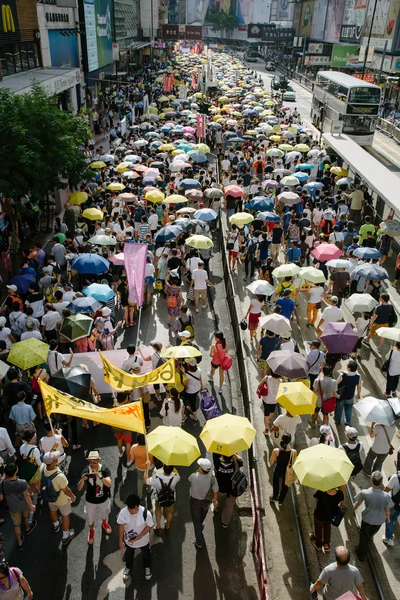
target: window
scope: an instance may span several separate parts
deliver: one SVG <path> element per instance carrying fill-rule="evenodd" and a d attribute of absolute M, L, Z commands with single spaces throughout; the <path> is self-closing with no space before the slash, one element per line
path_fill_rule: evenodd
<path fill-rule="evenodd" d="M 347 115 L 343 117 L 344 122 L 343 133 L 353 135 L 365 135 L 373 133 L 375 130 L 376 119 L 372 117 L 368 117 L 350 116 Z"/>
<path fill-rule="evenodd" d="M 380 89 L 365 87 L 355 87 L 350 90 L 349 97 L 349 102 L 353 103 L 370 104 L 379 104 L 380 102 L 381 93 Z"/>
<path fill-rule="evenodd" d="M 40 65 L 36 42 L 29 42 L 25 43 L 21 42 L 22 43 L 9 44 L 0 48 L 0 59 L 4 76 L 13 74 L 39 67 Z"/>

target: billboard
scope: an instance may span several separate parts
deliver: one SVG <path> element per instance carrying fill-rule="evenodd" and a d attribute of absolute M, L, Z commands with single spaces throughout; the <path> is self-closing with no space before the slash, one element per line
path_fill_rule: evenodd
<path fill-rule="evenodd" d="M 317 40 L 324 40 L 324 33 L 326 21 L 328 5 L 328 0 L 315 0 L 312 20 L 311 33 L 311 38 Z"/>
<path fill-rule="evenodd" d="M 371 35 L 371 43 L 374 47 L 384 50 L 386 40 L 387 44 L 386 50 L 390 52 L 392 50 L 394 34 L 395 35 L 397 18 L 400 10 L 400 0 L 379 0 L 376 5 L 374 20 Z M 370 32 L 374 7 L 374 2 L 369 2 L 368 9 L 366 15 L 363 43 L 367 43 Z"/>
<path fill-rule="evenodd" d="M 324 34 L 324 38 L 326 42 L 339 42 L 340 38 L 341 28 L 345 3 L 345 0 L 329 0 L 328 5 Z"/>
<path fill-rule="evenodd" d="M 6 0 L 0 3 L 1 5 L 0 37 L 0 43 L 8 44 L 14 42 L 20 41 L 21 38 L 19 21 L 16 3 L 15 0 Z"/>
<path fill-rule="evenodd" d="M 302 6 L 302 10 L 300 22 L 299 35 L 309 37 L 311 34 L 312 21 L 313 17 L 314 5 L 314 0 L 305 0 Z"/>
<path fill-rule="evenodd" d="M 331 67 L 341 68 L 345 68 L 348 63 L 348 57 L 357 55 L 359 50 L 359 46 L 353 45 L 342 45 L 334 44 L 331 57 Z"/>
<path fill-rule="evenodd" d="M 79 67 L 78 55 L 77 40 L 76 35 L 65 36 L 61 35 L 61 32 L 56 30 L 49 30 L 48 34 L 51 59 L 51 63 L 52 67 L 70 68 Z"/>
<path fill-rule="evenodd" d="M 84 11 L 86 31 L 87 56 L 88 62 L 88 71 L 90 72 L 110 64 L 113 62 L 112 47 L 112 22 L 110 0 L 84 0 Z"/>
<path fill-rule="evenodd" d="M 270 21 L 279 22 L 293 22 L 294 3 L 287 0 L 271 0 L 270 11 Z"/>
<path fill-rule="evenodd" d="M 340 41 L 347 42 L 360 42 L 363 36 L 368 4 L 368 0 L 345 0 L 345 5 L 341 30 Z"/>

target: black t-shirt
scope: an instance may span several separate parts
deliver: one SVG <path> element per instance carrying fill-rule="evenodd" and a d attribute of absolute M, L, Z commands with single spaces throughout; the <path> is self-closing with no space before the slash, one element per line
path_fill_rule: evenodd
<path fill-rule="evenodd" d="M 180 267 L 182 266 L 182 260 L 178 257 L 174 257 L 173 255 L 168 261 L 167 265 L 170 270 L 175 270 Z"/>
<path fill-rule="evenodd" d="M 102 481 L 93 477 L 89 477 L 86 483 L 86 501 L 93 504 L 99 504 L 104 502 L 111 496 L 111 492 L 110 487 L 105 486 Z M 99 472 L 103 478 L 107 477 L 111 477 L 111 473 L 109 469 L 103 465 L 99 465 Z M 82 476 L 90 474 L 90 469 L 88 465 L 82 472 Z"/>
<path fill-rule="evenodd" d="M 236 198 L 230 195 L 227 195 L 226 198 L 226 209 L 235 209 L 236 207 L 236 202 L 237 204 Z"/>
<path fill-rule="evenodd" d="M 219 489 L 220 492 L 229 494 L 232 490 L 232 477 L 235 472 L 235 459 L 230 462 L 227 457 L 227 462 L 222 462 L 220 455 L 213 453 L 213 459 L 214 467 Z M 240 458 L 240 462 L 238 459 L 238 467 L 242 466 L 243 462 Z"/>
<path fill-rule="evenodd" d="M 11 407 L 18 402 L 17 394 L 21 391 L 26 392 L 28 404 L 31 400 L 32 392 L 31 386 L 26 383 L 18 381 L 10 382 L 6 384 L 3 391 L 3 395 L 6 400 L 7 407 Z"/>
<path fill-rule="evenodd" d="M 117 286 L 117 291 L 120 295 L 121 300 L 121 304 L 122 306 L 126 306 L 128 305 L 129 297 L 129 287 L 127 282 L 122 282 Z"/>
<path fill-rule="evenodd" d="M 283 230 L 281 227 L 277 227 L 272 230 L 272 243 L 275 244 L 279 244 L 281 241 Z"/>
<path fill-rule="evenodd" d="M 377 316 L 376 320 L 374 321 L 374 325 L 383 324 L 384 324 L 388 323 L 393 309 L 391 304 L 381 304 L 375 308 L 375 313 Z"/>
<path fill-rule="evenodd" d="M 363 240 L 362 245 L 363 247 L 372 248 L 376 248 L 376 240 L 373 238 L 367 238 Z"/>
<path fill-rule="evenodd" d="M 344 500 L 344 496 L 342 490 L 337 490 L 335 495 L 331 495 L 319 490 L 315 492 L 314 496 L 317 500 L 317 504 L 314 513 L 318 520 L 324 522 L 329 522 L 338 512 L 338 504 Z"/>

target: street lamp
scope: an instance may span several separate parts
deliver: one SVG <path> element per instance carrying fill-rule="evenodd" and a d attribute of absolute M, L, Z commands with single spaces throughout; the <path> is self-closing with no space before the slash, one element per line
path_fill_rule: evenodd
<path fill-rule="evenodd" d="M 365 52 L 364 60 L 362 72 L 362 80 L 364 80 L 364 78 L 366 67 L 367 60 L 368 56 L 371 37 L 373 28 L 377 5 L 377 0 L 375 0 L 374 5 L 371 21 L 369 29 L 369 32 L 367 44 Z"/>

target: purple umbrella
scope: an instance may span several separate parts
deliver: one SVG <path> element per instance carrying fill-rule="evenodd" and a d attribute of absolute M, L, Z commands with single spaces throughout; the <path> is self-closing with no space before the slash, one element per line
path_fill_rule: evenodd
<path fill-rule="evenodd" d="M 267 362 L 272 371 L 278 374 L 286 377 L 290 379 L 304 378 L 308 376 L 309 367 L 308 366 L 305 358 L 298 353 L 287 350 L 272 351 L 267 360 Z"/>
<path fill-rule="evenodd" d="M 359 338 L 359 336 L 348 323 L 342 322 L 336 322 L 334 323 L 328 323 L 325 328 L 323 334 L 320 338 L 327 348 L 330 353 L 337 354 L 346 354 L 352 352 L 356 343 Z"/>

